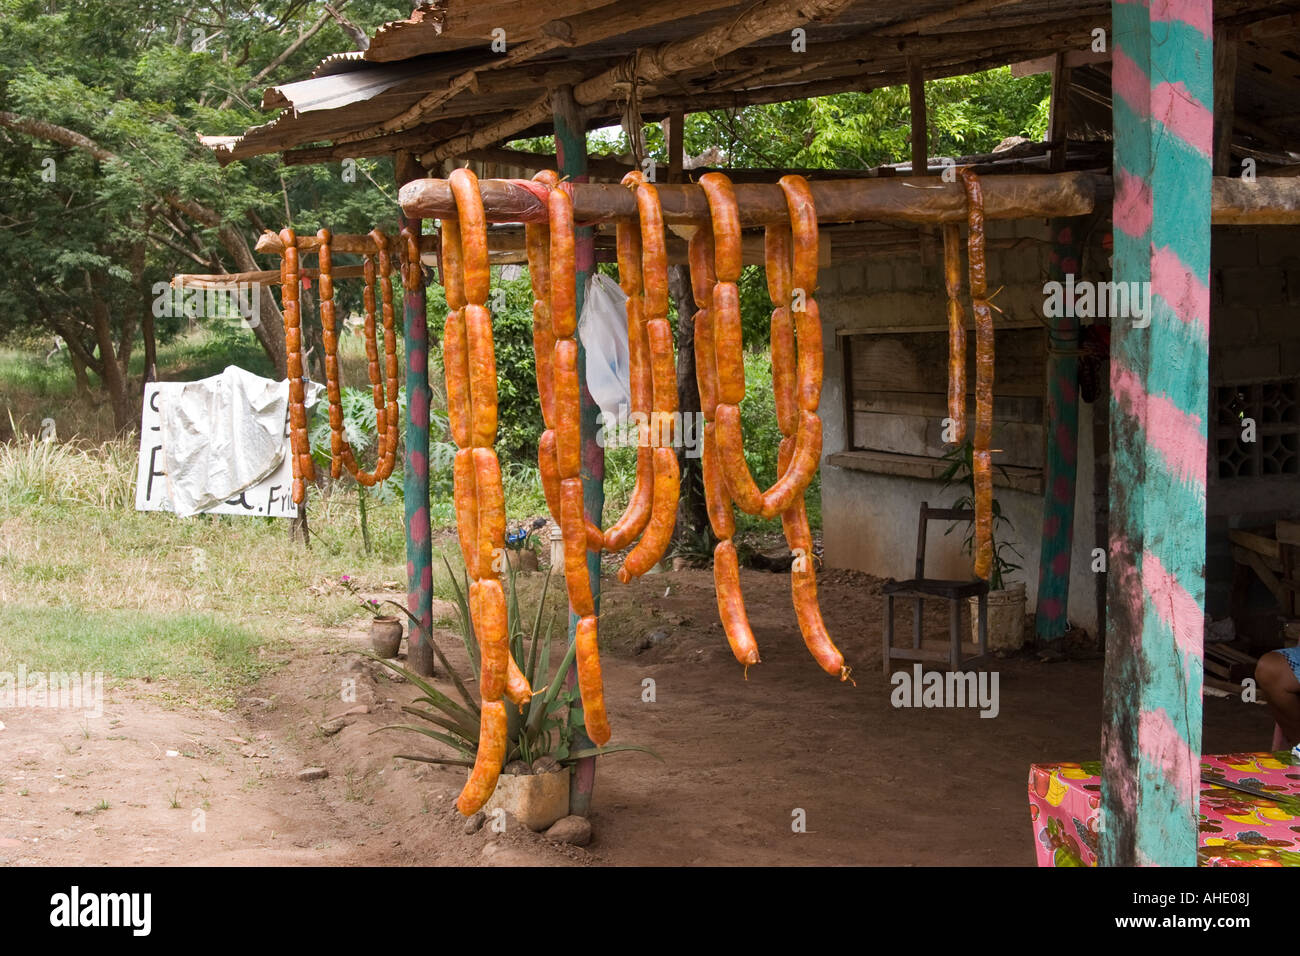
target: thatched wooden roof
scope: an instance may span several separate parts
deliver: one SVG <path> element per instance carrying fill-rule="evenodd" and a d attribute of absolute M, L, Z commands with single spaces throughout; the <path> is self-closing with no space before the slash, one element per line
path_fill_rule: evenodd
<path fill-rule="evenodd" d="M 972 72 L 1067 50 L 1088 50 L 1095 28 L 1110 29 L 1109 0 L 966 0 L 912 0 L 904 5 L 892 0 L 572 0 L 433 0 L 416 8 L 410 18 L 381 26 L 365 52 L 328 57 L 307 80 L 275 86 L 264 93 L 263 107 L 282 110 L 275 119 L 236 138 L 220 138 L 213 143 L 221 162 L 278 152 L 289 162 L 317 162 L 404 150 L 417 154 L 426 166 L 476 149 L 551 131 L 550 89 L 571 84 L 591 127 L 617 122 L 631 106 L 648 121 L 676 110 L 692 111 L 791 100 L 849 90 L 866 90 L 906 82 L 909 60 L 921 64 L 927 79 Z M 1282 110 L 1283 88 L 1296 89 L 1300 57 L 1288 48 L 1298 27 L 1299 2 L 1220 0 L 1215 5 L 1216 24 L 1240 34 L 1238 72 L 1243 92 L 1266 116 L 1275 145 L 1300 138 L 1300 112 Z M 505 30 L 506 52 L 493 52 L 492 42 L 495 30 Z M 1238 106 L 1238 122 L 1263 129 L 1265 125 Z M 807 50 L 791 48 L 799 29 Z M 1088 69 L 1105 77 L 1106 63 Z"/>

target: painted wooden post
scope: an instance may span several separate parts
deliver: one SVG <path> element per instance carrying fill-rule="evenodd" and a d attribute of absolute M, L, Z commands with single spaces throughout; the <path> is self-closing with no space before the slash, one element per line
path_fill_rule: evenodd
<path fill-rule="evenodd" d="M 426 287 L 421 283 L 416 287 L 404 287 L 404 352 L 406 359 L 406 381 L 405 456 L 403 478 L 408 586 L 407 607 L 421 625 L 408 635 L 408 667 L 418 675 L 434 675 L 434 657 L 430 640 L 432 624 L 432 562 L 429 502 L 429 414 L 431 395 L 429 380 Z M 394 157 L 398 186 L 424 174 L 421 168 L 405 153 Z M 399 212 L 399 228 L 408 227 L 418 234 L 423 220 L 409 219 Z"/>
<path fill-rule="evenodd" d="M 581 411 L 582 461 L 581 473 L 586 517 L 597 525 L 602 525 L 603 507 L 604 449 L 596 440 L 599 411 L 587 388 L 585 372 L 585 352 L 579 340 L 578 365 Z M 569 86 L 553 91 L 553 107 L 558 171 L 561 177 L 574 182 L 588 182 L 585 122 Z M 585 282 L 595 269 L 594 232 L 590 226 L 575 230 L 576 311 L 581 316 L 585 295 Z M 587 816 L 594 789 L 596 757 L 582 759 L 573 768 L 570 790 L 570 813 Z M 600 553 L 588 552 L 588 567 L 596 613 L 600 612 Z M 572 745 L 575 750 L 595 746 L 582 730 L 576 728 Z M 569 624 L 569 640 L 573 641 L 578 618 L 570 607 Z M 581 702 L 576 700 L 569 714 L 571 723 L 581 715 Z M 571 670 L 566 680 L 570 686 L 576 681 L 576 670 Z"/>
<path fill-rule="evenodd" d="M 1211 0 L 1112 3 L 1112 76 L 1115 180 L 1113 281 L 1138 284 L 1148 308 L 1146 316 L 1112 318 L 1110 540 L 1107 647 L 1104 692 L 1101 864 L 1106 865 L 1196 865 L 1202 706 L 1207 428 L 1213 76 Z"/>
<path fill-rule="evenodd" d="M 1069 580 L 1070 576 L 1077 473 L 1079 326 L 1071 297 L 1062 299 L 1061 314 L 1048 320 L 1049 350 L 1047 365 L 1047 447 L 1036 620 L 1036 633 L 1042 649 L 1053 656 L 1061 655 L 1060 642 L 1067 629 Z M 1079 220 L 1061 219 L 1052 222 L 1053 242 L 1049 278 L 1072 290 L 1067 275 L 1080 280 L 1081 241 Z"/>

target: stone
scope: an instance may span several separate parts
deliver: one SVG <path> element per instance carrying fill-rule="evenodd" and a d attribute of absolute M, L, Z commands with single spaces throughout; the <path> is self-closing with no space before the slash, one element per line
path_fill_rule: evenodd
<path fill-rule="evenodd" d="M 482 827 L 485 821 L 486 815 L 482 810 L 465 819 L 463 827 L 463 831 L 467 834 L 471 835 L 477 833 Z"/>
<path fill-rule="evenodd" d="M 540 774 L 554 772 L 558 772 L 561 768 L 560 762 L 550 755 L 544 755 L 533 761 L 531 768 L 534 774 Z"/>
<path fill-rule="evenodd" d="M 669 635 L 667 631 L 662 629 L 657 629 L 646 634 L 640 639 L 634 647 L 634 652 L 638 654 L 650 649 L 668 639 Z"/>
<path fill-rule="evenodd" d="M 523 775 L 529 775 L 533 772 L 529 764 L 521 760 L 515 760 L 505 764 L 501 773 L 514 776 Z"/>
<path fill-rule="evenodd" d="M 297 778 L 302 781 L 313 781 L 327 778 L 329 774 L 327 769 L 320 767 L 309 767 L 301 770 L 297 773 Z"/>
<path fill-rule="evenodd" d="M 489 813 L 489 824 L 495 811 L 503 810 L 525 827 L 535 832 L 541 832 L 566 815 L 569 810 L 569 772 L 563 771 L 549 773 L 518 775 L 501 774 L 496 789 L 484 808 Z"/>
<path fill-rule="evenodd" d="M 347 721 L 341 719 L 331 720 L 320 725 L 321 732 L 327 736 L 332 736 L 337 734 L 347 725 Z"/>
<path fill-rule="evenodd" d="M 562 818 L 545 831 L 545 837 L 555 842 L 564 843 L 579 846 L 586 846 L 592 839 L 592 828 L 590 823 L 585 817 L 571 815 Z"/>

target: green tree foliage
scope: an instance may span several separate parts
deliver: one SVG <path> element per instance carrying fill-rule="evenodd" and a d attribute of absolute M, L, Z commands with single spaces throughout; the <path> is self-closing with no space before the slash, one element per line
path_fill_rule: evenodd
<path fill-rule="evenodd" d="M 153 285 L 179 272 L 234 272 L 271 266 L 252 257 L 251 244 L 264 224 L 276 229 L 288 222 L 305 232 L 327 223 L 338 232 L 395 223 L 391 169 L 384 163 L 361 162 L 350 179 L 336 166 L 283 168 L 273 156 L 221 168 L 197 134 L 235 134 L 268 118 L 257 106 L 264 86 L 305 76 L 321 57 L 353 44 L 340 16 L 366 30 L 410 12 L 404 0 L 336 0 L 329 11 L 317 0 L 247 0 L 199 6 L 178 0 L 104 0 L 91 4 L 62 0 L 0 0 L 0 334 L 58 334 L 67 339 L 82 388 L 90 387 L 85 368 L 96 375 L 111 399 L 119 428 L 131 425 L 135 407 L 126 372 L 134 341 L 146 329 L 146 348 L 183 325 L 183 315 L 153 315 Z M 273 300 L 263 295 L 258 339 L 276 366 L 283 364 L 283 335 Z"/>

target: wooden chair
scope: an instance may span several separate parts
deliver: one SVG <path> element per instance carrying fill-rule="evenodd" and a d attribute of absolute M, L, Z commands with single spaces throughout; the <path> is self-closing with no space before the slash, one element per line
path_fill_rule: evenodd
<path fill-rule="evenodd" d="M 959 521 L 974 521 L 974 512 L 966 509 L 932 509 L 924 501 L 920 507 L 915 573 L 917 577 L 905 581 L 887 580 L 882 589 L 886 597 L 885 620 L 882 657 L 884 674 L 888 679 L 895 660 L 947 662 L 952 670 L 957 670 L 962 666 L 961 603 L 971 596 L 978 596 L 978 652 L 966 661 L 987 655 L 987 606 L 988 582 L 977 579 L 962 581 L 925 578 L 925 560 L 928 523 L 932 520 Z M 942 598 L 950 602 L 950 651 L 928 650 L 922 647 L 924 601 L 926 597 Z M 894 601 L 896 597 L 915 599 L 912 648 L 894 647 Z"/>

